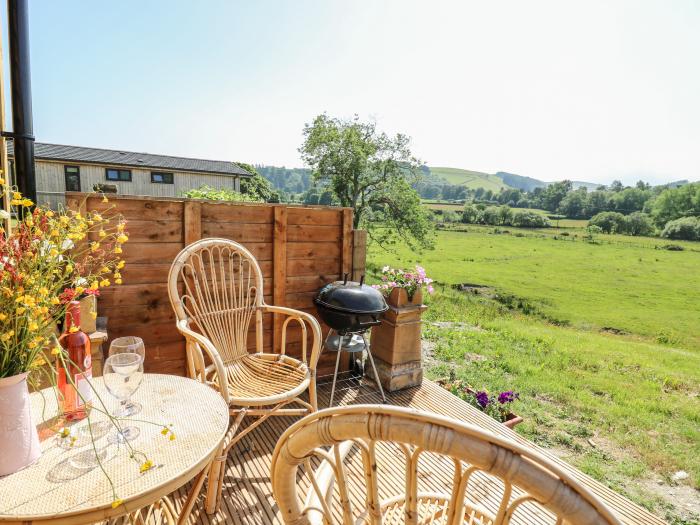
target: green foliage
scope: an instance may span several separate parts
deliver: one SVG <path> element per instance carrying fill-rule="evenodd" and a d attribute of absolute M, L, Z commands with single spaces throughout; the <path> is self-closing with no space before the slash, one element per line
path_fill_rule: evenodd
<path fill-rule="evenodd" d="M 688 240 L 695 241 L 700 240 L 700 217 L 685 217 L 669 221 L 665 226 L 661 234 L 662 237 L 672 239 Z"/>
<path fill-rule="evenodd" d="M 655 229 L 650 217 L 648 214 L 641 212 L 634 212 L 625 217 L 625 233 L 634 236 L 648 236 L 653 234 Z"/>
<path fill-rule="evenodd" d="M 513 209 L 508 206 L 483 206 L 467 204 L 462 213 L 462 222 L 470 224 L 482 224 L 498 226 L 510 226 L 526 228 L 545 228 L 550 226 L 549 222 L 546 217 L 541 214 L 531 210 L 519 209 Z"/>
<path fill-rule="evenodd" d="M 252 177 L 241 178 L 240 188 L 242 193 L 260 201 L 267 202 L 280 202 L 280 195 L 272 187 L 270 182 L 259 174 L 256 168 L 251 165 L 239 162 L 238 165 L 253 175 Z"/>
<path fill-rule="evenodd" d="M 681 186 L 677 188 L 667 189 L 660 193 L 651 204 L 651 216 L 655 223 L 659 228 L 663 228 L 667 222 L 684 217 L 695 216 L 700 216 L 700 183 L 694 183 Z"/>
<path fill-rule="evenodd" d="M 391 137 L 377 130 L 374 123 L 361 121 L 356 117 L 351 120 L 336 119 L 323 114 L 316 117 L 311 124 L 306 124 L 303 131 L 304 141 L 299 150 L 304 161 L 312 167 L 315 180 L 332 191 L 342 206 L 348 206 L 354 209 L 354 228 L 367 228 L 372 239 L 384 245 L 394 244 L 400 241 L 413 247 L 431 247 L 433 240 L 433 229 L 428 210 L 421 206 L 419 194 L 410 186 L 420 179 L 420 164 L 411 154 L 408 137 L 401 134 Z"/>
<path fill-rule="evenodd" d="M 601 212 L 592 217 L 589 222 L 589 226 L 595 226 L 605 233 L 612 233 L 624 230 L 624 223 L 625 219 L 624 215 L 618 212 Z"/>
<path fill-rule="evenodd" d="M 214 188 L 207 185 L 203 185 L 198 188 L 189 190 L 182 193 L 182 196 L 189 198 L 195 199 L 216 200 L 234 202 L 263 202 L 263 200 L 257 197 L 240 193 L 230 189 L 222 188 Z"/>

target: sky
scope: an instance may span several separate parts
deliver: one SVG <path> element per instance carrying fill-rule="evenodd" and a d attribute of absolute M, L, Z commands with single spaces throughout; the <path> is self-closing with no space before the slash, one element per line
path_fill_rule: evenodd
<path fill-rule="evenodd" d="M 549 181 L 567 179 L 606 183 L 618 179 L 631 184 L 640 178 L 653 183 L 700 178 L 700 2 L 695 0 L 653 1 L 527 1 L 291 0 L 231 1 L 121 0 L 117 2 L 30 0 L 30 28 L 35 136 L 40 141 L 301 168 L 299 152 L 303 126 L 319 114 L 375 120 L 380 130 L 412 136 L 412 152 L 427 164 L 493 172 L 506 171 Z"/>

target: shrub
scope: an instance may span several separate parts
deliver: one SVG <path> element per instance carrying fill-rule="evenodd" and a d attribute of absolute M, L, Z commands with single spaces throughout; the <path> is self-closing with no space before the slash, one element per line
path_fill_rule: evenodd
<path fill-rule="evenodd" d="M 685 217 L 667 222 L 661 234 L 662 237 L 671 239 L 688 240 L 700 240 L 700 218 L 696 217 Z"/>
<path fill-rule="evenodd" d="M 633 212 L 633 213 L 625 217 L 624 224 L 624 233 L 628 235 L 637 236 L 646 236 L 654 233 L 654 227 L 650 217 L 646 214 L 641 212 Z"/>
<path fill-rule="evenodd" d="M 589 226 L 596 226 L 600 228 L 602 232 L 607 233 L 623 232 L 626 227 L 626 219 L 623 214 L 616 212 L 601 212 L 592 217 L 589 222 Z"/>
<path fill-rule="evenodd" d="M 262 202 L 262 199 L 248 195 L 243 194 L 230 189 L 222 188 L 214 188 L 207 185 L 203 185 L 198 188 L 189 190 L 181 194 L 185 197 L 195 199 L 199 199 L 216 200 L 234 202 Z"/>
<path fill-rule="evenodd" d="M 542 228 L 550 226 L 549 220 L 542 215 L 532 211 L 520 209 L 513 212 L 511 222 L 512 226 L 524 228 Z"/>

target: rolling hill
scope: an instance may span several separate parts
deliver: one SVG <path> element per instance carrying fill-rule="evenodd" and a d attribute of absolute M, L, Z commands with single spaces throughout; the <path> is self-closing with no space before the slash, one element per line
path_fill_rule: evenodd
<path fill-rule="evenodd" d="M 496 192 L 508 187 L 498 175 L 456 168 L 442 167 L 429 167 L 429 168 L 432 175 L 445 179 L 448 183 L 456 185 L 463 185 L 471 189 L 482 188 Z"/>

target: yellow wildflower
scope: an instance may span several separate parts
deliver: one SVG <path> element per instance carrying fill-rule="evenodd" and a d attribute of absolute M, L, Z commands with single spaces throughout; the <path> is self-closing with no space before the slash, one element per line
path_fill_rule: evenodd
<path fill-rule="evenodd" d="M 0 178 L 0 184 L 5 184 L 5 180 L 2 178 Z"/>
<path fill-rule="evenodd" d="M 60 300 L 56 297 L 53 297 L 51 300 L 51 304 L 53 305 L 57 305 L 60 304 Z"/>
<path fill-rule="evenodd" d="M 38 323 L 34 322 L 36 321 L 31 321 L 28 326 L 28 330 L 32 331 L 38 329 Z"/>
<path fill-rule="evenodd" d="M 30 341 L 27 345 L 29 349 L 33 349 L 37 347 L 38 346 L 36 342 L 32 341 Z M 41 364 L 44 364 L 43 359 Z M 35 365 L 38 366 L 40 366 L 40 364 Z M 34 362 L 37 363 L 38 360 Z"/>
<path fill-rule="evenodd" d="M 7 315 L 3 313 L 0 313 L 0 321 L 3 321 L 7 319 Z"/>
<path fill-rule="evenodd" d="M 93 215 L 93 219 L 98 222 L 102 221 L 103 220 L 102 216 L 98 213 L 94 213 Z"/>
<path fill-rule="evenodd" d="M 119 222 L 117 226 L 117 231 L 121 233 L 122 232 L 124 231 L 126 224 L 125 222 Z"/>
<path fill-rule="evenodd" d="M 77 286 L 76 285 L 75 290 L 76 295 L 78 295 L 82 294 L 85 290 L 86 289 L 82 286 Z"/>
<path fill-rule="evenodd" d="M 69 329 L 69 333 L 74 333 L 78 331 L 79 329 L 79 328 L 75 326 L 71 326 Z"/>
<path fill-rule="evenodd" d="M 161 430 L 161 434 L 163 435 L 167 435 L 169 431 L 169 428 L 165 427 Z"/>
<path fill-rule="evenodd" d="M 92 319 L 96 319 L 97 317 L 97 312 L 94 311 L 90 313 Z"/>
<path fill-rule="evenodd" d="M 110 286 L 111 283 L 110 283 L 109 279 L 105 279 L 107 278 L 100 280 L 100 286 L 102 287 L 106 287 Z"/>
<path fill-rule="evenodd" d="M 73 269 L 73 266 L 70 264 L 68 264 L 65 269 L 65 273 L 68 273 L 66 274 L 72 273 Z"/>
<path fill-rule="evenodd" d="M 61 352 L 61 347 L 57 346 L 54 346 L 51 350 L 51 354 L 54 355 L 59 355 Z"/>
<path fill-rule="evenodd" d="M 42 297 L 48 295 L 49 291 L 48 288 L 44 287 L 40 287 L 38 291 L 39 293 Z"/>
<path fill-rule="evenodd" d="M 116 246 L 114 250 L 114 253 L 117 254 L 121 254 L 123 251 L 121 247 L 120 246 Z"/>
<path fill-rule="evenodd" d="M 11 205 L 16 206 L 23 204 L 21 200 L 12 199 L 10 202 Z"/>
<path fill-rule="evenodd" d="M 61 234 L 60 233 L 58 229 L 52 229 L 50 232 L 50 236 L 53 237 L 57 237 Z"/>
<path fill-rule="evenodd" d="M 122 499 L 115 499 L 112 503 L 111 505 L 113 509 L 115 509 L 121 505 L 122 505 L 123 501 Z M 106 198 L 102 200 L 106 202 Z"/>
<path fill-rule="evenodd" d="M 49 310 L 47 306 L 43 306 L 38 310 L 43 314 L 47 314 Z"/>
<path fill-rule="evenodd" d="M 37 367 L 42 366 L 46 364 L 46 362 L 42 357 L 38 357 L 33 361 L 32 365 L 33 367 Z M 31 342 L 28 344 L 29 348 L 34 348 L 37 346 L 35 342 Z"/>
<path fill-rule="evenodd" d="M 23 197 L 21 193 L 17 192 L 13 192 L 12 200 L 21 200 Z"/>
<path fill-rule="evenodd" d="M 99 282 L 96 280 L 92 282 L 89 288 L 89 290 L 94 291 L 98 289 L 99 287 Z"/>
<path fill-rule="evenodd" d="M 90 243 L 90 248 L 92 252 L 93 252 L 97 251 L 100 247 L 100 246 L 99 242 L 96 242 L 94 241 Z"/>
<path fill-rule="evenodd" d="M 141 464 L 140 469 L 140 473 L 143 473 L 151 469 L 154 465 L 152 461 L 150 460 L 146 460 L 145 462 Z"/>
<path fill-rule="evenodd" d="M 123 281 L 122 280 L 121 278 L 117 278 L 116 280 L 115 278 L 115 284 L 120 285 L 121 285 Z"/>
<path fill-rule="evenodd" d="M 58 255 L 59 253 L 59 252 L 56 248 L 52 248 L 49 253 L 50 256 L 54 257 Z"/>
<path fill-rule="evenodd" d="M 24 307 L 18 307 L 15 311 L 17 315 L 22 315 L 26 310 L 26 308 Z"/>
<path fill-rule="evenodd" d="M 105 231 L 101 229 L 102 230 L 99 230 L 98 234 L 100 238 L 102 238 L 106 236 L 107 235 Z"/>
<path fill-rule="evenodd" d="M 175 440 L 176 438 L 174 433 L 171 433 L 169 439 L 171 441 Z"/>
<path fill-rule="evenodd" d="M 116 268 L 119 269 L 123 269 L 125 265 L 125 261 L 123 260 L 121 260 L 117 263 Z"/>
<path fill-rule="evenodd" d="M 59 222 L 64 225 L 66 225 L 70 222 L 70 218 L 69 217 L 65 215 L 61 215 L 60 217 L 59 215 Z"/>
<path fill-rule="evenodd" d="M 116 241 L 121 244 L 126 243 L 128 240 L 128 236 L 124 234 L 119 234 L 121 235 L 117 236 Z"/>
<path fill-rule="evenodd" d="M 4 342 L 9 340 L 14 334 L 15 333 L 14 330 L 11 330 L 1 335 L 0 336 L 0 341 L 2 341 Z"/>
<path fill-rule="evenodd" d="M 106 196 L 103 196 L 102 202 L 105 203 L 109 202 L 109 201 Z"/>
<path fill-rule="evenodd" d="M 50 210 L 47 210 L 45 214 L 46 217 L 50 218 L 54 216 L 54 212 Z"/>
<path fill-rule="evenodd" d="M 22 198 L 21 205 L 25 207 L 29 207 L 33 205 L 34 204 L 33 201 L 27 198 L 23 199 Z"/>

